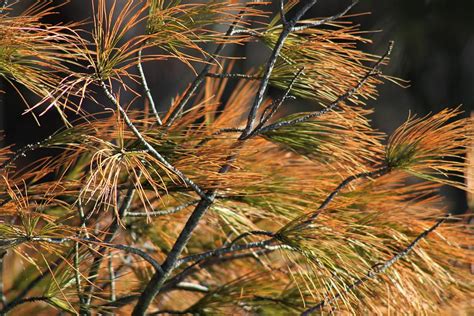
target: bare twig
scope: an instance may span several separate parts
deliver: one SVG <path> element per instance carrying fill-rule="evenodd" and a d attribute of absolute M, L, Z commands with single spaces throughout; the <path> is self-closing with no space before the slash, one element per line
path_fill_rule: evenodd
<path fill-rule="evenodd" d="M 342 11 L 339 13 L 329 17 L 310 23 L 306 23 L 302 25 L 295 26 L 293 29 L 295 31 L 302 31 L 309 28 L 315 27 L 326 24 L 326 23 L 331 22 L 340 18 L 343 16 L 350 10 L 358 3 L 358 0 L 354 0 L 351 4 Z"/>
<path fill-rule="evenodd" d="M 224 78 L 237 79 L 256 80 L 261 80 L 261 78 L 260 76 L 244 74 L 236 73 L 209 73 L 205 76 L 213 78 Z"/>
<path fill-rule="evenodd" d="M 213 54 L 211 54 L 207 60 L 203 69 L 187 89 L 185 94 L 182 98 L 177 106 L 175 111 L 171 114 L 169 118 L 166 122 L 166 126 L 170 127 L 179 116 L 187 104 L 198 88 L 204 80 L 211 69 L 214 63 L 213 63 L 215 56 L 217 56 L 221 53 L 225 46 L 225 43 L 220 43 L 216 48 Z M 236 19 L 229 28 L 224 36 L 228 37 L 232 35 L 237 25 L 240 21 L 244 12 L 243 9 L 238 15 Z"/>
<path fill-rule="evenodd" d="M 203 260 L 209 257 L 218 257 L 227 254 L 245 250 L 254 249 L 264 248 L 271 245 L 275 240 L 272 238 L 263 241 L 253 242 L 245 244 L 239 245 L 234 244 L 226 247 L 219 248 L 209 251 L 198 254 L 188 256 L 180 259 L 176 261 L 176 267 L 189 262 L 194 262 Z"/>
<path fill-rule="evenodd" d="M 289 95 L 296 81 L 303 72 L 304 67 L 297 72 L 293 78 L 285 91 L 284 95 L 280 99 L 276 100 L 265 109 L 261 116 L 259 124 L 255 128 L 246 138 L 252 137 L 258 133 L 262 128 L 274 115 L 283 104 L 285 100 L 291 97 Z"/>
<path fill-rule="evenodd" d="M 326 198 L 318 208 L 319 211 L 325 209 L 338 193 L 352 182 L 359 179 L 377 178 L 386 174 L 392 170 L 388 167 L 384 166 L 380 168 L 373 171 L 360 173 L 355 175 L 349 176 L 338 185 Z M 312 215 L 315 217 L 318 215 Z"/>
<path fill-rule="evenodd" d="M 213 139 L 214 136 L 217 136 L 226 133 L 242 133 L 244 129 L 240 128 L 223 128 L 219 130 L 218 130 L 210 135 L 199 142 L 196 146 L 198 148 L 202 146 L 208 142 Z"/>
<path fill-rule="evenodd" d="M 129 187 L 116 216 L 114 218 L 112 223 L 108 229 L 107 234 L 103 242 L 109 244 L 114 238 L 119 228 L 121 219 L 125 216 L 130 206 L 135 194 L 135 188 L 132 183 Z M 88 280 L 90 281 L 88 285 L 85 289 L 85 293 L 89 293 L 87 295 L 86 305 L 90 305 L 94 289 L 92 285 L 98 276 L 99 269 L 104 257 L 103 256 L 106 250 L 106 246 L 101 246 L 98 250 L 89 270 Z"/>
<path fill-rule="evenodd" d="M 237 243 L 239 241 L 250 236 L 264 236 L 272 238 L 276 235 L 272 232 L 267 231 L 253 230 L 255 231 L 250 231 L 242 233 L 229 243 L 229 247 L 231 247 Z"/>
<path fill-rule="evenodd" d="M 153 258 L 148 254 L 140 249 L 131 246 L 120 244 L 115 244 L 98 240 L 93 238 L 83 238 L 72 236 L 74 237 L 51 238 L 53 237 L 34 237 L 22 238 L 22 243 L 31 242 L 47 243 L 56 244 L 63 244 L 67 242 L 74 242 L 78 241 L 86 243 L 101 244 L 102 247 L 107 248 L 111 248 L 121 250 L 125 252 L 134 254 L 139 256 L 146 261 L 151 264 L 158 274 L 163 273 L 160 264 Z M 63 262 L 60 259 L 59 262 Z"/>
<path fill-rule="evenodd" d="M 163 292 L 174 290 L 176 285 L 186 278 L 194 273 L 203 269 L 210 266 L 236 260 L 247 259 L 247 258 L 254 259 L 261 255 L 269 253 L 278 249 L 285 248 L 283 244 L 280 246 L 267 246 L 263 249 L 259 249 L 251 252 L 230 252 L 223 256 L 213 257 L 212 256 L 200 261 L 195 262 L 191 265 L 187 267 L 182 271 L 171 279 L 163 286 L 162 291 Z"/>
<path fill-rule="evenodd" d="M 295 15 L 293 19 L 283 24 L 283 27 L 278 39 L 274 47 L 271 55 L 265 66 L 265 68 L 260 85 L 253 103 L 249 112 L 245 131 L 242 135 L 241 139 L 245 139 L 252 132 L 258 111 L 263 101 L 274 67 L 286 40 L 293 30 L 294 26 L 311 7 L 316 4 L 317 0 L 309 0 Z"/>
<path fill-rule="evenodd" d="M 116 279 L 114 266 L 113 265 L 113 254 L 109 254 L 108 267 L 109 274 L 110 288 L 110 301 L 112 301 L 112 302 L 116 300 L 116 292 L 115 279 Z"/>
<path fill-rule="evenodd" d="M 209 288 L 200 284 L 193 283 L 187 282 L 181 282 L 177 284 L 176 287 L 177 290 L 181 290 L 197 292 L 205 293 L 209 292 Z"/>
<path fill-rule="evenodd" d="M 177 206 L 162 210 L 157 211 L 143 212 L 128 212 L 127 215 L 129 217 L 147 217 L 149 216 L 154 217 L 167 215 L 174 214 L 183 210 L 192 205 L 198 204 L 197 203 L 201 200 L 192 200 Z"/>
<path fill-rule="evenodd" d="M 9 167 L 17 160 L 22 157 L 26 157 L 26 154 L 39 148 L 49 141 L 51 139 L 51 135 L 45 139 L 41 141 L 23 146 L 23 147 L 17 150 L 11 158 L 3 162 L 0 166 L 0 171 Z"/>
<path fill-rule="evenodd" d="M 287 24 L 285 8 L 284 0 L 279 0 L 279 6 L 280 16 L 281 20 L 284 25 Z"/>
<path fill-rule="evenodd" d="M 150 89 L 142 66 L 142 50 L 141 48 L 138 52 L 138 59 L 137 66 L 140 76 L 144 91 L 149 102 L 157 122 L 161 127 L 162 123 L 162 122 L 160 117 Z"/>
<path fill-rule="evenodd" d="M 27 303 L 42 301 L 46 301 L 46 302 L 51 298 L 44 296 L 34 296 L 36 297 L 32 297 L 21 299 L 15 302 L 13 302 L 4 307 L 1 311 L 0 309 L 0 315 L 5 315 L 12 310 L 18 306 Z"/>
<path fill-rule="evenodd" d="M 305 310 L 300 316 L 307 316 L 313 313 L 322 309 L 325 305 L 331 304 L 337 300 L 343 295 L 351 291 L 366 282 L 376 277 L 380 274 L 384 272 L 402 258 L 408 255 L 416 246 L 422 239 L 426 238 L 429 234 L 435 230 L 443 223 L 449 218 L 449 215 L 445 217 L 440 219 L 432 226 L 419 235 L 405 248 L 401 251 L 397 253 L 390 259 L 383 263 L 384 264 L 374 266 L 374 268 L 365 275 L 354 282 L 348 285 L 344 290 L 337 293 L 331 298 L 324 300 L 320 302 L 316 305 L 312 307 Z"/>
<path fill-rule="evenodd" d="M 379 74 L 379 69 L 381 65 L 384 61 L 390 54 L 392 50 L 393 46 L 393 42 L 390 42 L 388 47 L 384 54 L 380 57 L 361 80 L 359 81 L 357 85 L 353 87 L 343 94 L 330 104 L 326 106 L 323 110 L 310 113 L 306 115 L 290 120 L 284 121 L 280 121 L 261 128 L 256 134 L 260 134 L 278 129 L 287 126 L 293 126 L 299 123 L 305 122 L 309 120 L 314 118 L 319 117 L 331 111 L 339 109 L 339 104 L 345 101 L 354 95 L 367 81 L 371 77 Z"/>
<path fill-rule="evenodd" d="M 79 300 L 80 307 L 80 311 L 81 310 L 86 307 L 83 305 L 87 302 L 86 301 L 82 292 L 81 283 L 81 276 L 79 266 L 79 242 L 75 242 L 74 261 L 74 269 L 75 277 L 76 289 Z"/>
<path fill-rule="evenodd" d="M 6 299 L 4 291 L 4 283 L 3 278 L 4 268 L 3 270 L 4 264 L 4 258 L 6 254 L 6 251 L 1 251 L 0 249 L 0 303 L 2 308 L 7 304 Z"/>

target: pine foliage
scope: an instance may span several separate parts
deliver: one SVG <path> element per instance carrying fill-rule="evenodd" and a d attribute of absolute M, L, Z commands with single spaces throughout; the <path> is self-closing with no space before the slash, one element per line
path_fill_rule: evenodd
<path fill-rule="evenodd" d="M 0 148 L 0 251 L 2 271 L 0 313 L 18 314 L 61 312 L 72 314 L 114 313 L 118 314 L 283 315 L 339 313 L 344 314 L 447 314 L 461 309 L 473 299 L 472 255 L 473 231 L 463 216 L 448 216 L 439 190 L 444 184 L 472 192 L 472 162 L 464 158 L 473 145 L 474 122 L 457 107 L 419 118 L 411 115 L 391 136 L 372 128 L 370 100 L 377 97 L 377 86 L 385 82 L 403 82 L 381 71 L 389 61 L 390 48 L 379 56 L 360 51 L 357 44 L 370 42 L 345 14 L 354 7 L 328 18 L 306 20 L 304 15 L 317 1 L 277 1 L 281 12 L 271 13 L 270 3 L 215 0 L 195 2 L 151 0 L 118 1 L 92 0 L 91 34 L 82 29 L 85 22 L 51 26 L 43 21 L 57 10 L 49 1 L 39 1 L 20 14 L 13 13 L 17 3 L 4 6 L 0 13 L 0 76 L 19 91 L 24 88 L 38 96 L 39 102 L 27 105 L 27 115 L 39 115 L 55 107 L 66 126 L 44 140 L 23 148 Z M 142 69 L 171 59 L 180 61 L 196 74 L 196 79 L 167 105 L 151 94 Z M 245 74 L 233 73 L 235 57 L 222 48 L 259 41 L 269 51 L 268 61 Z M 295 112 L 287 103 L 292 98 L 302 98 L 314 105 L 310 112 Z M 104 107 L 104 113 L 86 114 L 82 102 L 91 102 Z M 36 150 L 44 155 L 25 167 L 21 159 Z M 280 93 L 272 98 L 265 93 L 270 85 Z M 130 104 L 122 103 L 126 92 L 135 96 Z M 105 95 L 108 104 L 100 104 L 97 93 Z M 71 112 L 81 115 L 77 121 L 67 119 Z"/>

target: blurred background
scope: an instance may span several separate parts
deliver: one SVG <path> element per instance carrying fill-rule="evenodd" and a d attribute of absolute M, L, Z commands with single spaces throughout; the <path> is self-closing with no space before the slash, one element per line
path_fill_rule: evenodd
<path fill-rule="evenodd" d="M 389 40 L 395 40 L 395 47 L 392 54 L 390 65 L 384 69 L 384 73 L 410 81 L 410 88 L 404 89 L 389 82 L 379 87 L 380 97 L 375 101 L 370 101 L 368 105 L 377 108 L 372 117 L 375 127 L 388 133 L 392 131 L 404 121 L 410 112 L 422 115 L 448 107 L 462 105 L 467 115 L 474 109 L 474 0 L 387 0 L 383 1 L 371 0 L 362 0 L 350 13 L 370 13 L 349 18 L 361 26 L 361 30 L 374 31 L 366 36 L 373 40 L 373 44 L 361 47 L 366 51 L 376 54 L 384 53 Z M 52 111 L 42 117 L 39 127 L 30 115 L 22 115 L 25 106 L 15 91 L 3 83 L 3 88 L 6 92 L 0 104 L 0 130 L 4 130 L 4 144 L 14 144 L 20 146 L 42 139 L 62 126 L 59 116 Z M 153 94 L 160 97 L 163 109 L 168 104 L 168 100 L 174 96 L 192 80 L 194 76 L 190 70 L 177 62 L 167 61 L 147 65 L 146 72 Z M 73 0 L 69 4 L 59 9 L 60 13 L 50 22 L 91 19 L 91 1 Z M 268 50 L 257 44 L 252 44 L 245 47 L 234 48 L 237 54 L 250 56 L 248 60 L 239 63 L 237 67 L 245 69 L 258 66 L 268 54 Z M 332 15 L 343 10 L 348 4 L 350 0 L 320 0 L 307 17 L 320 17 Z M 450 202 L 449 209 L 457 213 L 463 213 L 467 207 L 465 194 L 457 189 L 445 188 L 444 193 Z M 33 1 L 23 0 L 16 5 L 17 10 L 28 6 Z M 100 109 L 89 104 L 88 110 L 95 111 Z M 298 103 L 294 105 L 304 109 L 306 105 Z M 27 92 L 20 89 L 29 99 Z M 274 8 L 279 1 L 274 0 Z"/>

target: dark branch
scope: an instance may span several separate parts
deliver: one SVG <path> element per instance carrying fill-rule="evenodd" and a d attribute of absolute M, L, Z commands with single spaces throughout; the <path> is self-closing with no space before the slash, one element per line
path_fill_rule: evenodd
<path fill-rule="evenodd" d="M 147 217 L 149 216 L 154 217 L 168 215 L 177 213 L 183 210 L 192 205 L 198 204 L 197 203 L 201 200 L 193 200 L 183 204 L 163 210 L 146 212 L 128 212 L 127 215 L 129 217 Z"/>
<path fill-rule="evenodd" d="M 245 131 L 242 135 L 241 139 L 245 139 L 252 132 L 258 111 L 264 99 L 265 94 L 269 84 L 270 78 L 278 58 L 286 40 L 291 33 L 295 25 L 302 17 L 318 0 L 310 0 L 296 13 L 294 19 L 285 23 L 273 49 L 271 56 L 265 65 L 265 68 L 260 85 L 249 113 L 246 126 Z"/>

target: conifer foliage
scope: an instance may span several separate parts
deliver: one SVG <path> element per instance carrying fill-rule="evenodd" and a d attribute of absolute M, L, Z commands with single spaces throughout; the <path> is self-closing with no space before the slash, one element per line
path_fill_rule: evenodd
<path fill-rule="evenodd" d="M 402 82 L 381 71 L 388 62 L 393 43 L 379 56 L 359 51 L 360 43 L 369 43 L 365 33 L 351 23 L 350 13 L 357 12 L 355 1 L 333 16 L 308 20 L 308 11 L 318 5 L 316 0 L 275 1 L 277 13 L 271 13 L 272 3 L 228 1 L 92 0 L 92 20 L 51 25 L 44 20 L 58 11 L 51 1 L 38 1 L 20 14 L 16 8 L 19 3 L 3 1 L 0 14 L 0 77 L 18 91 L 30 90 L 39 100 L 24 109 L 41 124 L 41 113 L 55 110 L 65 123 L 63 128 L 42 141 L 22 148 L 0 148 L 0 314 L 21 315 L 35 313 L 170 315 L 306 315 L 335 312 L 347 314 L 448 313 L 473 299 L 473 278 L 470 272 L 473 237 L 465 219 L 448 215 L 438 191 L 443 184 L 472 191 L 463 175 L 469 167 L 464 158 L 473 145 L 474 122 L 457 107 L 423 117 L 410 116 L 390 137 L 370 126 L 371 100 L 377 97 L 377 86 L 385 81 Z M 184 63 L 196 78 L 168 104 L 153 93 L 144 73 L 162 70 L 169 59 Z M 259 42 L 269 52 L 263 65 L 244 73 L 234 72 L 235 59 L 247 57 L 230 54 L 228 48 Z M 290 101 L 299 97 L 314 106 L 309 112 L 295 112 Z M 20 159 L 36 150 L 43 157 L 25 167 Z M 84 103 L 103 105 L 104 113 L 86 113 Z M 92 32 L 84 31 L 88 22 Z M 72 112 L 80 119 L 70 119 Z M 267 94 L 270 87 L 277 93 Z"/>

